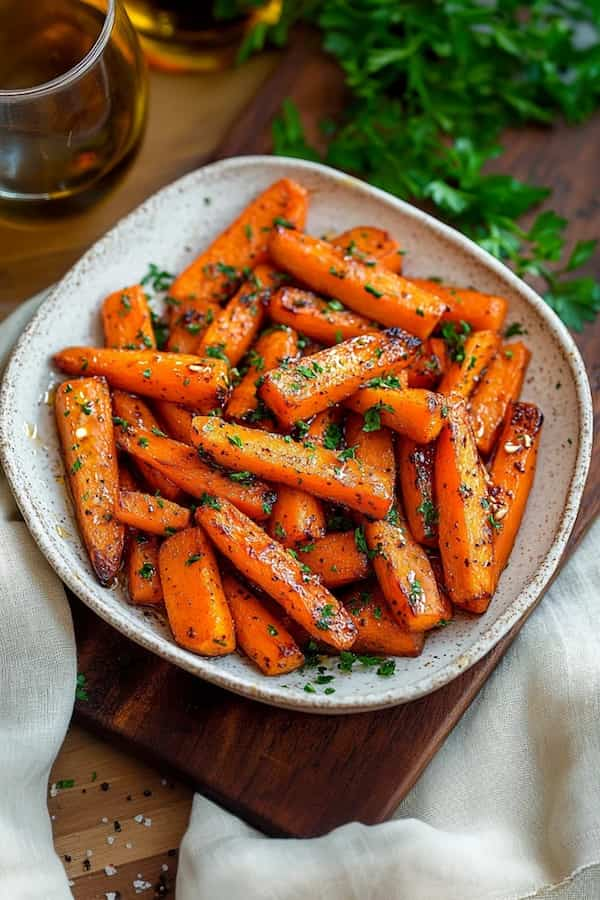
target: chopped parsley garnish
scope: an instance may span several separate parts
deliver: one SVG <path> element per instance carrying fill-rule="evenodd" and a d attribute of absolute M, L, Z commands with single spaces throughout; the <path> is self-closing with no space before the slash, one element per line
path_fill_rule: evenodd
<path fill-rule="evenodd" d="M 76 686 L 75 693 L 76 699 L 82 701 L 86 701 L 89 699 L 86 687 L 86 683 L 87 681 L 86 676 L 82 673 L 78 673 L 76 679 Z"/>
<path fill-rule="evenodd" d="M 279 633 L 277 629 L 272 624 L 268 624 L 267 627 L 267 631 L 269 635 L 273 637 L 278 635 Z"/>
<path fill-rule="evenodd" d="M 144 286 L 150 285 L 155 292 L 162 292 L 168 289 L 175 277 L 175 276 L 167 271 L 162 269 L 154 263 L 150 263 L 147 272 L 139 283 Z"/>
<path fill-rule="evenodd" d="M 382 410 L 394 413 L 393 407 L 380 401 L 369 409 L 365 411 L 363 418 L 363 432 L 371 432 L 380 430 L 381 426 L 381 416 L 380 414 Z"/>
<path fill-rule="evenodd" d="M 202 558 L 201 554 L 191 554 L 187 559 L 185 563 L 186 566 L 191 566 Z"/>
<path fill-rule="evenodd" d="M 383 292 L 378 290 L 370 284 L 366 284 L 364 287 L 365 291 L 377 298 L 383 297 Z"/>
<path fill-rule="evenodd" d="M 280 522 L 276 522 L 274 527 L 273 532 L 276 538 L 283 539 L 286 537 L 286 532 Z"/>
<path fill-rule="evenodd" d="M 147 448 L 149 446 L 149 442 L 148 438 L 144 437 L 140 437 L 138 440 L 138 445 L 143 448 Z"/>
<path fill-rule="evenodd" d="M 204 350 L 204 354 L 206 357 L 218 359 L 222 360 L 228 363 L 229 361 L 227 354 L 225 352 L 225 346 L 222 342 L 218 344 L 212 345 L 207 346 Z"/>
<path fill-rule="evenodd" d="M 355 542 L 357 548 L 360 553 L 367 554 L 369 553 L 369 549 L 367 543 L 363 527 L 359 526 L 360 527 L 355 528 L 354 534 Z"/>
<path fill-rule="evenodd" d="M 435 526 L 437 524 L 439 517 L 439 513 L 437 508 L 431 499 L 425 498 L 417 508 L 416 511 L 422 516 L 424 528 L 425 536 L 430 537 L 433 535 Z"/>
<path fill-rule="evenodd" d="M 442 335 L 447 346 L 451 359 L 457 362 L 463 362 L 465 358 L 465 342 L 467 337 L 472 331 L 471 327 L 467 322 L 461 321 L 457 329 L 455 322 L 444 322 L 441 327 Z"/>
<path fill-rule="evenodd" d="M 488 521 L 494 530 L 499 531 L 503 529 L 503 523 L 495 518 L 493 514 L 488 515 Z"/>
<path fill-rule="evenodd" d="M 146 580 L 150 580 L 155 576 L 156 570 L 154 566 L 150 562 L 145 562 L 139 570 L 138 573 L 140 577 Z"/>
<path fill-rule="evenodd" d="M 143 377 L 147 379 L 151 378 L 152 373 L 150 368 L 148 368 L 142 371 L 142 373 Z"/>
<path fill-rule="evenodd" d="M 243 448 L 243 442 L 241 438 L 237 435 L 228 435 L 227 438 L 228 442 L 232 445 L 239 448 Z"/>
<path fill-rule="evenodd" d="M 75 474 L 77 472 L 81 469 L 83 464 L 81 458 L 77 457 L 73 463 L 70 470 L 71 474 Z"/>
<path fill-rule="evenodd" d="M 355 446 L 345 448 L 337 454 L 337 458 L 342 462 L 356 458 L 357 445 L 353 445 Z"/>
<path fill-rule="evenodd" d="M 291 222 L 283 217 L 278 216 L 273 219 L 273 225 L 283 227 L 287 229 L 295 229 L 295 225 Z"/>
<path fill-rule="evenodd" d="M 328 449 L 333 450 L 337 450 L 343 438 L 343 432 L 341 426 L 336 423 L 332 422 L 327 425 L 323 439 L 323 446 Z"/>
<path fill-rule="evenodd" d="M 334 608 L 332 604 L 324 604 L 319 611 L 319 619 L 314 623 L 317 629 L 325 631 L 329 630 L 330 621 L 334 613 Z"/>
<path fill-rule="evenodd" d="M 232 481 L 246 485 L 251 484 L 254 480 L 254 476 L 251 472 L 247 471 L 243 471 L 241 472 L 233 472 L 229 473 L 229 477 Z"/>
<path fill-rule="evenodd" d="M 199 505 L 203 507 L 206 506 L 217 510 L 221 510 L 221 506 L 217 498 L 213 495 L 209 494 L 205 492 L 201 496 L 199 500 Z"/>
<path fill-rule="evenodd" d="M 398 389 L 402 389 L 402 382 L 398 377 L 392 374 L 387 374 L 375 377 L 367 381 L 365 386 L 371 388 Z"/>
<path fill-rule="evenodd" d="M 520 322 L 514 322 L 507 326 L 504 332 L 504 337 L 507 338 L 523 335 L 527 333 Z"/>

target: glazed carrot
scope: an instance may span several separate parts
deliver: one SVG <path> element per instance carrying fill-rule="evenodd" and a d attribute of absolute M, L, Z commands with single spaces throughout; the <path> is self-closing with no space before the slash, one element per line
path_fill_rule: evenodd
<path fill-rule="evenodd" d="M 280 615 L 275 614 L 248 589 L 230 574 L 225 574 L 222 579 L 223 586 L 234 622 L 238 648 L 257 665 L 264 675 L 271 676 L 283 674 L 299 668 L 304 662 L 304 657 L 296 642 L 284 625 Z"/>
<path fill-rule="evenodd" d="M 247 578 L 275 600 L 314 637 L 339 649 L 348 649 L 354 641 L 355 629 L 348 615 L 338 601 L 320 582 L 317 578 L 306 573 L 295 558 L 277 542 L 271 539 L 266 532 L 227 501 L 208 497 L 196 510 L 196 518 L 218 549 Z"/>
<path fill-rule="evenodd" d="M 192 444 L 192 421 L 195 414 L 200 414 L 200 411 L 195 412 L 180 405 L 166 401 L 154 401 L 154 408 L 164 429 L 170 437 L 183 443 Z"/>
<path fill-rule="evenodd" d="M 378 264 L 371 267 L 344 255 L 344 251 L 328 243 L 294 231 L 276 228 L 268 248 L 273 261 L 317 292 L 338 298 L 347 306 L 369 319 L 390 327 L 400 327 L 424 340 L 437 325 L 445 305 L 437 297 L 413 283 Z"/>
<path fill-rule="evenodd" d="M 413 388 L 433 389 L 438 383 L 440 378 L 448 367 L 449 362 L 445 342 L 440 339 L 429 338 L 417 352 L 406 368 L 407 386 Z"/>
<path fill-rule="evenodd" d="M 272 422 L 272 415 L 259 400 L 257 394 L 257 381 L 260 385 L 265 374 L 287 360 L 295 358 L 298 353 L 298 334 L 287 326 L 279 326 L 273 329 L 268 329 L 257 341 L 250 357 L 248 370 L 240 382 L 234 389 L 225 410 L 227 417 L 240 421 L 252 422 L 260 426 Z"/>
<path fill-rule="evenodd" d="M 498 448 L 491 467 L 491 476 L 493 483 L 491 490 L 491 520 L 494 530 L 494 587 L 508 561 L 522 520 L 534 477 L 543 418 L 541 411 L 534 404 L 517 402 L 512 404 L 498 443 Z"/>
<path fill-rule="evenodd" d="M 415 283 L 423 289 L 435 294 L 446 305 L 446 309 L 442 316 L 442 321 L 449 321 L 457 323 L 467 321 L 473 330 L 500 330 L 505 318 L 508 304 L 504 298 L 479 292 L 474 290 L 447 286 L 434 281 L 423 279 L 414 279 Z"/>
<path fill-rule="evenodd" d="M 124 543 L 124 527 L 115 517 L 119 478 L 109 390 L 104 378 L 90 377 L 64 382 L 57 388 L 55 400 L 56 421 L 68 480 L 78 525 L 93 568 L 102 584 L 111 584 L 120 566 Z"/>
<path fill-rule="evenodd" d="M 154 535 L 149 535 L 139 532 L 135 532 L 128 537 L 126 571 L 129 597 L 133 603 L 143 605 L 155 605 L 161 603 L 163 599 L 162 585 L 160 579 L 158 560 L 159 560 L 159 539 Z"/>
<path fill-rule="evenodd" d="M 479 451 L 486 456 L 490 454 L 501 426 L 511 402 L 518 399 L 526 370 L 530 357 L 530 352 L 522 342 L 503 345 L 495 358 L 489 365 L 472 397 L 471 404 L 471 420 Z"/>
<path fill-rule="evenodd" d="M 110 294 L 104 301 L 102 307 L 102 320 L 106 346 L 110 348 L 131 349 L 150 349 L 155 348 L 156 344 L 149 305 L 143 287 L 138 284 Z"/>
<path fill-rule="evenodd" d="M 269 304 L 269 315 L 273 321 L 294 327 L 298 331 L 320 344 L 333 345 L 342 341 L 378 330 L 378 326 L 362 316 L 344 307 L 339 300 L 326 300 L 311 292 L 292 287 L 281 287 L 271 298 Z"/>
<path fill-rule="evenodd" d="M 500 343 L 499 335 L 495 332 L 489 331 L 476 331 L 469 335 L 464 344 L 464 355 L 461 361 L 453 362 L 444 375 L 438 386 L 438 391 L 444 394 L 455 393 L 468 398 L 480 382 L 483 372 L 491 362 L 497 353 Z"/>
<path fill-rule="evenodd" d="M 343 437 L 343 429 L 341 425 L 343 409 L 339 407 L 330 407 L 316 415 L 311 421 L 308 430 L 307 437 L 310 442 L 315 443 L 328 449 L 332 449 L 336 450 L 341 449 L 341 444 Z"/>
<path fill-rule="evenodd" d="M 434 486 L 434 468 L 436 448 L 434 443 L 419 444 L 409 438 L 401 437 L 396 444 L 396 459 L 404 510 L 411 534 L 418 543 L 433 546 L 437 545 L 437 531 L 438 514 Z"/>
<path fill-rule="evenodd" d="M 406 630 L 402 628 L 390 612 L 385 598 L 379 586 L 370 584 L 363 587 L 353 588 L 343 599 L 345 607 L 355 623 L 358 633 L 353 648 L 353 652 L 361 653 L 417 657 L 422 651 L 425 639 L 425 633 Z"/>
<path fill-rule="evenodd" d="M 268 530 L 269 534 L 278 540 L 286 547 L 295 547 L 299 544 L 310 542 L 325 535 L 326 521 L 324 510 L 319 500 L 310 494 L 282 484 L 277 486 L 277 496 L 269 523 Z"/>
<path fill-rule="evenodd" d="M 229 389 L 228 366 L 222 359 L 201 359 L 195 356 L 174 354 L 151 350 L 142 351 L 105 349 L 89 347 L 70 347 L 54 355 L 55 366 L 69 374 L 83 374 L 105 376 L 111 387 L 159 399 L 167 400 L 191 406 L 211 404 L 211 408 L 220 406 L 227 398 Z"/>
<path fill-rule="evenodd" d="M 263 520 L 269 517 L 275 497 L 272 489 L 257 479 L 235 476 L 233 481 L 231 476 L 217 470 L 203 462 L 193 448 L 168 438 L 156 436 L 126 425 L 117 428 L 116 435 L 120 449 L 156 468 L 193 497 L 200 498 L 206 493 L 213 493 L 228 499 L 251 517 L 258 520 Z"/>
<path fill-rule="evenodd" d="M 367 387 L 361 389 L 344 401 L 344 405 L 356 412 L 362 413 L 364 418 L 364 427 L 368 431 L 376 430 L 383 425 L 421 443 L 427 443 L 436 439 L 442 427 L 447 409 L 447 404 L 443 395 L 420 389 L 401 389 L 385 387 Z"/>
<path fill-rule="evenodd" d="M 315 541 L 305 544 L 298 554 L 299 561 L 307 565 L 314 574 L 319 575 L 323 584 L 328 588 L 333 589 L 366 578 L 370 570 L 367 555 L 358 549 L 353 532 L 340 532 L 329 534 Z"/>
<path fill-rule="evenodd" d="M 215 302 L 201 304 L 201 308 L 195 309 L 172 297 L 167 297 L 167 301 L 170 307 L 169 332 L 167 347 L 170 352 L 189 354 L 194 354 L 201 335 L 221 312 L 221 307 Z"/>
<path fill-rule="evenodd" d="M 115 509 L 115 515 L 118 520 L 129 526 L 151 534 L 164 535 L 187 528 L 190 521 L 190 513 L 188 509 L 172 502 L 153 495 L 135 491 L 120 491 L 117 505 Z"/>
<path fill-rule="evenodd" d="M 440 337 L 430 337 L 428 343 L 431 353 L 438 359 L 440 371 L 439 374 L 441 375 L 445 374 L 451 363 L 447 345 L 444 339 Z"/>
<path fill-rule="evenodd" d="M 397 242 L 384 230 L 370 226 L 356 226 L 333 238 L 330 242 L 343 250 L 345 255 L 363 262 L 378 262 L 386 268 L 397 273 L 401 273 L 403 255 Z"/>
<path fill-rule="evenodd" d="M 214 417 L 196 417 L 193 422 L 196 433 L 196 443 L 200 450 L 217 465 L 237 471 L 248 471 L 273 481 L 304 490 L 329 501 L 343 504 L 372 516 L 384 516 L 390 507 L 392 498 L 378 472 L 362 467 L 355 461 L 318 446 L 311 448 L 280 435 L 228 423 Z"/>
<path fill-rule="evenodd" d="M 446 584 L 453 603 L 472 612 L 484 612 L 489 604 L 494 584 L 493 550 L 491 536 L 490 511 L 485 470 L 479 458 L 464 400 L 457 398 L 449 406 L 448 424 L 438 439 L 435 468 L 435 489 L 438 502 L 439 524 L 439 544 Z"/>
<path fill-rule="evenodd" d="M 164 541 L 159 551 L 159 568 L 168 620 L 176 642 L 191 651 L 206 656 L 221 656 L 234 651 L 236 646 L 235 633 L 232 617 L 224 592 L 214 552 L 201 528 L 196 527 L 184 530 Z"/>
<path fill-rule="evenodd" d="M 384 332 L 360 336 L 268 372 L 258 392 L 259 396 L 274 413 L 282 426 L 289 428 L 298 420 L 307 418 L 352 395 L 366 379 L 380 377 L 391 369 L 400 368 L 406 364 L 419 345 L 419 340 L 398 329 L 389 329 Z"/>
<path fill-rule="evenodd" d="M 345 430 L 347 448 L 345 453 L 352 453 L 359 463 L 378 472 L 386 485 L 386 489 L 393 497 L 396 478 L 396 469 L 394 451 L 393 436 L 390 430 L 386 428 L 381 428 L 376 431 L 364 432 L 363 427 L 363 417 L 351 412 L 347 417 Z"/>

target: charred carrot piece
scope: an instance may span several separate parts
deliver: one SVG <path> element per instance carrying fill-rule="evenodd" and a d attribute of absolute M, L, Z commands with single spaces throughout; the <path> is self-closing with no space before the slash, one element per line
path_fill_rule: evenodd
<path fill-rule="evenodd" d="M 356 226 L 333 238 L 331 243 L 343 250 L 344 254 L 367 264 L 374 262 L 378 262 L 383 266 L 391 271 L 398 273 L 402 271 L 403 252 L 399 249 L 399 244 L 391 237 L 387 231 L 371 226 Z"/>
<path fill-rule="evenodd" d="M 270 538 L 267 533 L 226 500 L 210 498 L 200 504 L 194 515 L 218 549 L 247 578 L 275 600 L 315 638 L 339 649 L 348 649 L 355 639 L 355 629 L 350 618 L 336 598 L 314 577 L 304 571 L 297 560 L 277 542 Z"/>
<path fill-rule="evenodd" d="M 238 648 L 257 665 L 264 675 L 271 676 L 279 675 L 298 669 L 304 662 L 304 656 L 294 639 L 286 628 L 280 615 L 274 613 L 246 587 L 230 574 L 224 574 L 222 581 L 234 622 Z"/>
<path fill-rule="evenodd" d="M 362 413 L 364 421 L 363 428 L 367 431 L 376 431 L 383 425 L 421 443 L 428 443 L 436 439 L 443 425 L 447 411 L 447 403 L 443 395 L 422 389 L 400 389 L 385 386 L 367 387 L 362 388 L 344 401 L 344 405 L 356 412 Z M 389 378 L 384 384 L 390 384 Z"/>
<path fill-rule="evenodd" d="M 272 415 L 258 398 L 257 388 L 262 382 L 266 373 L 288 360 L 294 359 L 298 353 L 298 336 L 295 331 L 285 326 L 280 326 L 268 330 L 260 336 L 248 358 L 248 370 L 240 382 L 234 389 L 225 410 L 226 417 L 239 421 L 251 422 L 260 427 L 269 427 L 273 421 Z"/>
<path fill-rule="evenodd" d="M 292 547 L 312 541 L 324 535 L 326 528 L 326 519 L 322 505 L 318 499 L 307 493 L 284 485 L 278 485 L 277 490 L 277 498 L 274 504 L 268 528 L 269 534 L 278 540 L 286 547 Z"/>
<path fill-rule="evenodd" d="M 211 408 L 219 407 L 227 398 L 229 392 L 228 365 L 221 359 L 201 359 L 195 356 L 161 352 L 152 350 L 140 351 L 83 347 L 70 347 L 54 355 L 54 363 L 60 369 L 72 375 L 86 374 L 106 377 L 111 387 L 159 399 L 172 401 L 193 407 L 209 403 Z"/>
<path fill-rule="evenodd" d="M 196 414 L 200 414 L 201 410 L 193 411 L 180 405 L 165 401 L 154 401 L 153 405 L 165 432 L 172 438 L 183 443 L 191 444 L 193 432 L 192 429 L 192 420 Z"/>
<path fill-rule="evenodd" d="M 508 304 L 504 298 L 479 292 L 474 290 L 443 285 L 435 281 L 414 278 L 414 282 L 424 289 L 438 296 L 442 300 L 446 307 L 441 320 L 457 323 L 465 321 L 475 330 L 486 330 L 499 331 L 502 327 L 507 311 Z"/>
<path fill-rule="evenodd" d="M 346 423 L 346 455 L 352 455 L 361 464 L 378 472 L 386 486 L 386 491 L 393 497 L 395 487 L 396 471 L 393 438 L 391 431 L 386 428 L 381 428 L 376 431 L 365 432 L 363 428 L 363 419 L 360 415 L 352 413 L 348 416 Z"/>
<path fill-rule="evenodd" d="M 435 466 L 435 488 L 438 501 L 439 525 L 439 545 L 447 588 L 453 603 L 469 611 L 480 613 L 487 609 L 494 588 L 494 570 L 489 498 L 484 468 L 479 458 L 465 403 L 459 397 L 449 404 L 448 426 L 443 429 L 438 441 Z"/>
<path fill-rule="evenodd" d="M 163 535 L 188 528 L 190 521 L 190 513 L 188 509 L 163 498 L 135 491 L 120 491 L 117 505 L 115 509 L 115 515 L 118 520 L 129 526 L 151 534 Z"/>
<path fill-rule="evenodd" d="M 479 451 L 487 456 L 491 453 L 500 428 L 505 418 L 510 403 L 518 399 L 531 353 L 522 342 L 509 343 L 505 344 L 487 368 L 471 400 L 471 419 Z"/>
<path fill-rule="evenodd" d="M 236 647 L 234 624 L 223 588 L 214 552 L 201 528 L 196 527 L 184 530 L 164 541 L 159 551 L 159 568 L 168 620 L 176 642 L 187 649 L 204 656 L 220 656 L 233 652 Z"/>
<path fill-rule="evenodd" d="M 55 400 L 56 421 L 68 480 L 78 525 L 94 571 L 102 584 L 110 584 L 118 572 L 124 548 L 124 527 L 115 517 L 119 485 L 119 478 L 109 388 L 104 378 L 90 377 L 63 382 L 57 389 Z"/>
<path fill-rule="evenodd" d="M 532 488 L 543 421 L 543 416 L 538 407 L 529 403 L 517 402 L 512 404 L 498 443 L 498 448 L 491 467 L 492 486 L 491 491 L 491 521 L 494 531 L 494 586 L 496 585 L 511 553 L 525 510 L 529 494 Z"/>
<path fill-rule="evenodd" d="M 404 510 L 411 534 L 418 543 L 433 546 L 437 546 L 437 534 L 438 512 L 434 485 L 435 443 L 419 444 L 409 438 L 401 437 L 396 444 L 396 456 Z"/>
<path fill-rule="evenodd" d="M 435 295 L 378 264 L 371 267 L 345 254 L 343 250 L 328 243 L 291 230 L 276 228 L 268 248 L 273 261 L 315 291 L 338 299 L 351 309 L 369 319 L 390 327 L 399 327 L 423 339 L 429 336 L 437 324 L 445 307 L 443 302 Z"/>
<path fill-rule="evenodd" d="M 239 472 L 249 472 L 276 482 L 300 489 L 332 502 L 341 503 L 366 514 L 378 517 L 386 514 L 391 504 L 392 498 L 378 472 L 362 467 L 354 460 L 318 446 L 308 447 L 283 436 L 233 424 L 211 417 L 198 417 L 193 420 L 197 445 L 204 455 L 218 465 Z"/>
<path fill-rule="evenodd" d="M 159 571 L 159 539 L 154 535 L 148 535 L 141 532 L 132 532 L 128 538 L 126 571 L 129 597 L 133 603 L 141 605 L 156 605 L 162 603 L 163 594 Z"/>
<path fill-rule="evenodd" d="M 353 648 L 353 652 L 391 656 L 402 656 L 417 657 L 422 651 L 425 640 L 425 633 L 412 631 L 402 628 L 398 622 L 390 612 L 384 595 L 378 585 L 369 585 L 353 588 L 343 599 L 345 608 L 352 617 L 358 632 Z"/>
<path fill-rule="evenodd" d="M 157 347 L 153 329 L 150 309 L 143 287 L 138 284 L 110 294 L 105 300 L 102 306 L 102 320 L 106 347 L 110 348 L 131 349 L 151 349 Z"/>
<path fill-rule="evenodd" d="M 348 309 L 338 299 L 326 300 L 309 291 L 291 287 L 282 287 L 272 296 L 269 303 L 269 315 L 272 320 L 292 327 L 316 342 L 325 345 L 333 345 L 357 336 L 377 331 L 379 326 L 360 315 Z"/>
<path fill-rule="evenodd" d="M 313 542 L 309 542 L 299 549 L 298 556 L 299 561 L 308 566 L 311 571 L 320 577 L 323 584 L 331 590 L 366 578 L 371 570 L 366 553 L 358 549 L 355 539 L 354 532 L 340 532 L 329 534 Z"/>
<path fill-rule="evenodd" d="M 500 343 L 499 335 L 492 331 L 475 331 L 465 341 L 461 362 L 457 361 L 452 364 L 444 375 L 438 387 L 438 391 L 444 394 L 455 393 L 468 398 L 475 389 L 480 381 L 483 373 L 497 353 Z"/>
<path fill-rule="evenodd" d="M 268 372 L 259 390 L 259 396 L 274 413 L 283 427 L 290 428 L 296 421 L 308 418 L 353 394 L 366 379 L 380 377 L 390 369 L 403 368 L 421 343 L 417 339 L 398 329 L 389 329 L 384 332 L 360 336 Z"/>

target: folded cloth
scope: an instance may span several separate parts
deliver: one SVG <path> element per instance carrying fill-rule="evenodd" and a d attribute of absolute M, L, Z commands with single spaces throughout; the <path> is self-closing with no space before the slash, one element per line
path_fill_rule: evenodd
<path fill-rule="evenodd" d="M 181 848 L 176 900 L 459 900 L 513 900 L 534 896 L 540 900 L 598 900 L 600 894 L 600 621 L 596 601 L 600 579 L 600 524 L 598 520 L 468 711 L 390 822 L 373 828 L 353 823 L 317 840 L 271 840 L 198 794 Z M 45 800 L 49 770 L 63 738 L 72 708 L 75 678 L 75 650 L 69 609 L 62 586 L 40 555 L 16 513 L 9 491 L 0 483 L 0 601 L 2 612 L 0 643 L 0 897 L 15 900 L 62 900 L 71 896 L 61 865 L 54 853 Z M 0 327 L 0 361 L 39 300 L 24 306 Z"/>

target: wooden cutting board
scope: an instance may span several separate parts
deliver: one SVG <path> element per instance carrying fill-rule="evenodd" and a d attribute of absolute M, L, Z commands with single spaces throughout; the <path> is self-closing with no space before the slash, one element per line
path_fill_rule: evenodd
<path fill-rule="evenodd" d="M 79 656 L 78 670 L 86 675 L 89 700 L 76 703 L 76 721 L 119 741 L 138 755 L 182 776 L 199 790 L 271 835 L 314 836 L 352 820 L 375 824 L 387 818 L 410 789 L 518 634 L 522 621 L 482 661 L 446 687 L 425 698 L 391 710 L 345 716 L 314 716 L 271 708 L 220 690 L 170 665 L 127 640 L 72 598 Z M 600 234 L 600 175 L 593 149 L 600 141 L 600 116 L 582 129 L 530 130 L 507 136 L 508 149 L 501 162 L 503 171 L 555 186 L 554 208 L 574 221 L 573 238 Z M 310 133 L 317 134 L 318 120 L 337 111 L 344 103 L 343 87 L 335 66 L 318 52 L 314 36 L 304 33 L 297 38 L 212 158 L 269 151 L 269 122 L 285 96 L 291 95 L 305 114 Z M 596 441 L 592 468 L 579 518 L 564 558 L 569 556 L 600 509 L 600 447 Z M 576 337 L 593 381 L 597 422 L 600 411 L 600 321 Z"/>

